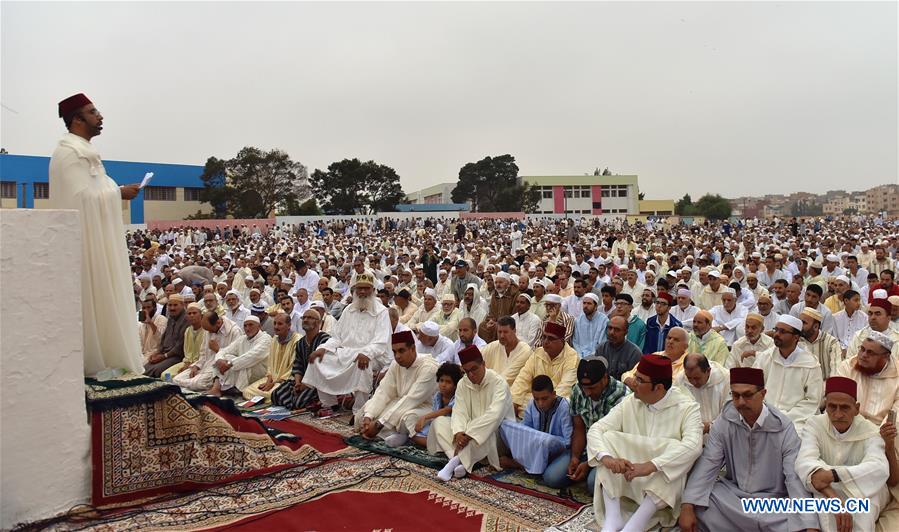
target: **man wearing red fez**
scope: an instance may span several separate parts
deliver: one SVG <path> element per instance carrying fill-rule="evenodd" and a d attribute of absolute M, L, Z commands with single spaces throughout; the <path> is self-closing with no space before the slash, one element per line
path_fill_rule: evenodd
<path fill-rule="evenodd" d="M 788 416 L 766 401 L 765 373 L 761 369 L 748 367 L 730 368 L 731 401 L 726 403 L 719 416 L 711 426 L 702 454 L 693 467 L 684 490 L 679 522 L 682 532 L 744 530 L 794 531 L 820 528 L 816 514 L 744 513 L 740 499 L 761 497 L 796 498 L 810 497 L 802 481 L 797 475 L 794 468 L 800 445 L 800 441 L 792 422 Z M 719 476 L 723 466 L 727 474 Z"/>
<path fill-rule="evenodd" d="M 375 392 L 354 418 L 356 429 L 367 439 L 383 438 L 389 447 L 397 447 L 405 444 L 410 436 L 416 434 L 415 426 L 418 418 L 431 411 L 432 399 L 437 387 L 436 375 L 438 363 L 432 356 L 417 356 L 414 337 L 411 331 L 401 331 L 392 335 L 391 341 L 395 364 L 391 364 Z"/>
<path fill-rule="evenodd" d="M 60 140 L 52 156 L 49 167 L 50 209 L 77 209 L 80 213 L 82 248 L 82 264 L 81 273 L 84 355 L 84 374 L 92 376 L 106 368 L 124 368 L 135 373 L 144 373 L 139 339 L 133 321 L 134 295 L 127 248 L 124 238 L 122 200 L 132 200 L 138 193 L 138 185 L 119 186 L 106 173 L 99 154 L 89 141 L 102 131 L 103 117 L 90 100 L 81 93 L 62 100 L 58 105 L 58 113 L 69 132 Z"/>
<path fill-rule="evenodd" d="M 856 355 L 859 351 L 863 342 L 867 339 L 871 332 L 876 332 L 884 334 L 894 342 L 890 350 L 894 358 L 899 358 L 899 332 L 891 327 L 891 320 L 890 318 L 892 306 L 887 299 L 874 299 L 868 309 L 868 325 L 855 333 L 847 348 L 846 353 L 846 358 Z M 864 403 L 862 400 L 862 411 L 864 414 Z"/>
<path fill-rule="evenodd" d="M 545 322 L 542 345 L 534 350 L 523 365 L 511 387 L 512 398 L 517 416 L 521 416 L 531 397 L 531 384 L 534 378 L 539 375 L 548 375 L 553 382 L 554 387 L 558 394 L 566 399 L 570 398 L 572 386 L 577 382 L 576 375 L 578 365 L 580 358 L 574 348 L 564 341 L 566 330 L 563 325 L 553 322 Z"/>
<path fill-rule="evenodd" d="M 589 465 L 597 468 L 593 500 L 596 519 L 602 530 L 646 530 L 672 526 L 676 523 L 681 494 L 689 471 L 702 449 L 702 424 L 699 406 L 692 397 L 681 389 L 672 387 L 671 359 L 656 355 L 643 355 L 636 369 L 634 393 L 627 396 L 605 416 L 591 426 L 587 435 L 587 456 Z"/>
<path fill-rule="evenodd" d="M 890 503 L 890 493 L 886 481 L 896 473 L 886 457 L 885 441 L 880 435 L 878 426 L 859 415 L 859 405 L 857 401 L 857 382 L 845 377 L 835 376 L 828 379 L 825 386 L 825 413 L 814 416 L 808 422 L 802 436 L 802 442 L 795 466 L 797 474 L 814 496 L 830 498 L 867 498 L 870 502 L 870 512 L 857 514 L 839 513 L 823 513 L 818 516 L 823 531 L 851 530 L 865 531 L 874 530 L 881 509 Z"/>
<path fill-rule="evenodd" d="M 683 324 L 676 318 L 669 313 L 673 300 L 672 296 L 665 292 L 660 292 L 655 299 L 655 314 L 647 319 L 646 324 L 646 334 L 643 346 L 643 353 L 646 354 L 658 352 L 664 350 L 667 337 L 671 329 L 675 327 L 682 327 Z"/>
<path fill-rule="evenodd" d="M 465 376 L 457 385 L 455 403 L 451 417 L 444 416 L 434 419 L 428 433 L 427 448 L 430 453 L 444 452 L 450 461 L 438 474 L 438 478 L 444 482 L 463 477 L 472 471 L 477 463 L 486 458 L 495 469 L 501 469 L 497 445 L 497 435 L 500 424 L 505 420 L 515 420 L 509 388 L 504 378 L 486 366 L 477 346 L 469 346 L 458 353 Z"/>

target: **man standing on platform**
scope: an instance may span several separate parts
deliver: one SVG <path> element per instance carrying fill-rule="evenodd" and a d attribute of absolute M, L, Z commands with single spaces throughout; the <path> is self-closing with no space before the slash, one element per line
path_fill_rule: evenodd
<path fill-rule="evenodd" d="M 137 184 L 119 186 L 107 175 L 99 154 L 89 141 L 103 130 L 103 116 L 85 95 L 78 93 L 58 103 L 58 112 L 68 131 L 60 141 L 51 158 L 49 168 L 49 185 L 52 190 L 48 207 L 54 209 L 73 209 L 79 211 L 82 237 L 82 264 L 81 275 L 82 299 L 84 362 L 85 375 L 92 376 L 107 368 L 123 368 L 134 373 L 142 373 L 141 345 L 133 321 L 134 295 L 123 222 L 122 200 L 133 200 L 141 190 Z"/>

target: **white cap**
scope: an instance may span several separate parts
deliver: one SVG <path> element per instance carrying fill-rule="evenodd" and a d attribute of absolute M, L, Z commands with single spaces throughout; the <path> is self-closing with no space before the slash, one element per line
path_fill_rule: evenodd
<path fill-rule="evenodd" d="M 562 298 L 557 294 L 547 294 L 544 298 L 544 302 L 548 303 L 552 303 L 561 304 L 562 302 Z"/>
<path fill-rule="evenodd" d="M 433 337 L 439 335 L 439 326 L 434 321 L 429 320 L 419 325 L 419 332 L 425 335 Z"/>
<path fill-rule="evenodd" d="M 599 298 L 596 294 L 592 292 L 589 292 L 584 295 L 584 299 L 589 299 L 593 301 L 598 305 L 600 303 L 600 299 Z"/>
<path fill-rule="evenodd" d="M 874 289 L 872 296 L 872 300 L 877 299 L 887 299 L 888 295 L 888 292 L 884 289 L 876 289 L 875 291 Z"/>
<path fill-rule="evenodd" d="M 782 314 L 776 323 L 780 324 L 784 324 L 790 326 L 800 332 L 803 328 L 803 324 L 800 319 L 789 314 Z"/>
<path fill-rule="evenodd" d="M 261 323 L 259 318 L 255 316 L 251 315 L 244 319 L 244 322 L 254 322 L 258 324 L 260 324 Z"/>
<path fill-rule="evenodd" d="M 888 351 L 891 351 L 894 343 L 890 337 L 883 333 L 871 330 L 865 338 L 876 342 L 882 346 Z"/>

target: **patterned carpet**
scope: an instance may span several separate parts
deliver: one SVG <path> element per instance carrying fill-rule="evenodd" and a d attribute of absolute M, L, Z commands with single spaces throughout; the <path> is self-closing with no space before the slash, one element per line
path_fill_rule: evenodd
<path fill-rule="evenodd" d="M 381 505 L 392 505 L 395 493 L 424 494 L 435 506 L 435 513 L 448 508 L 469 518 L 479 518 L 474 529 L 499 531 L 542 530 L 569 519 L 578 510 L 552 499 L 510 490 L 475 479 L 461 479 L 446 483 L 440 482 L 432 469 L 385 456 L 367 455 L 353 459 L 339 458 L 300 466 L 260 477 L 248 479 L 164 501 L 145 505 L 134 511 L 124 512 L 91 522 L 90 526 L 107 532 L 131 530 L 199 530 L 232 525 L 246 519 L 253 523 L 265 513 L 295 507 L 296 512 L 304 512 L 304 504 L 335 493 L 356 492 L 382 495 Z M 350 504 L 341 505 L 342 517 L 363 525 L 353 530 L 371 530 L 366 519 L 370 516 Z M 85 528 L 85 523 L 67 522 L 55 525 L 51 530 L 79 530 Z M 398 522 L 390 527 L 396 530 L 409 529 L 407 522 Z M 318 530 L 333 530 L 338 528 L 325 525 Z"/>

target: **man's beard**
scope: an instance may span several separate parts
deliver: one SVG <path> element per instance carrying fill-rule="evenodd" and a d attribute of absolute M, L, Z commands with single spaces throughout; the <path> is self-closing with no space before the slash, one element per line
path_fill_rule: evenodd
<path fill-rule="evenodd" d="M 353 300 L 352 304 L 353 308 L 360 312 L 366 312 L 372 309 L 373 305 L 373 300 L 372 296 L 361 297 L 356 295 Z"/>
<path fill-rule="evenodd" d="M 872 368 L 865 368 L 861 366 L 856 362 L 854 370 L 855 369 L 865 375 L 871 376 L 876 374 L 883 370 Z"/>

